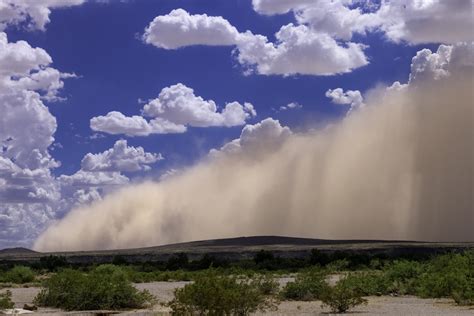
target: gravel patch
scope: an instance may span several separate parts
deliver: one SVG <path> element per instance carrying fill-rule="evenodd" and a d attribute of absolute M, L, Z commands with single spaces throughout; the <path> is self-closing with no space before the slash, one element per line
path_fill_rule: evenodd
<path fill-rule="evenodd" d="M 474 315 L 474 308 L 456 306 L 452 300 L 448 299 L 421 299 L 416 297 L 406 296 L 396 297 L 383 296 L 379 297 L 368 297 L 368 305 L 359 306 L 347 314 L 360 315 L 380 315 L 395 316 L 402 315 L 406 316 L 425 315 L 444 315 L 451 316 Z M 160 304 L 168 301 L 172 299 L 174 289 L 183 287 L 190 282 L 153 282 L 136 284 L 136 287 L 141 290 L 146 289 L 157 298 L 159 303 L 151 310 L 139 310 L 119 313 L 123 315 L 168 315 L 168 308 Z M 272 315 L 278 316 L 289 315 L 330 315 L 328 307 L 321 307 L 321 302 L 317 301 L 309 302 L 287 301 L 283 301 L 279 306 L 277 311 L 262 313 L 256 313 L 255 316 Z M 17 308 L 22 308 L 24 304 L 31 304 L 34 298 L 40 289 L 36 287 L 30 287 L 28 288 L 11 288 L 12 294 L 12 298 Z M 41 308 L 35 313 L 29 315 L 96 315 L 98 312 L 72 312 L 66 313 L 55 309 L 45 308 Z M 284 284 L 293 278 L 282 278 L 279 284 Z M 0 293 L 6 291 L 6 289 L 1 289 Z"/>

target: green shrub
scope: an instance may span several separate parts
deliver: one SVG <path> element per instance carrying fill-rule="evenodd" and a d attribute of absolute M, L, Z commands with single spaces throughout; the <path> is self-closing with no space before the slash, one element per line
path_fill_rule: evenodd
<path fill-rule="evenodd" d="M 350 265 L 350 262 L 346 259 L 340 259 L 330 262 L 326 267 L 326 268 L 328 271 L 329 272 L 335 272 L 344 271 L 348 269 Z"/>
<path fill-rule="evenodd" d="M 0 293 L 0 310 L 6 309 L 10 309 L 14 307 L 14 304 L 11 299 L 12 295 L 12 292 L 8 290 L 6 292 L 2 293 Z"/>
<path fill-rule="evenodd" d="M 420 276 L 416 287 L 417 295 L 424 297 L 430 297 L 434 298 L 443 297 L 452 297 L 458 300 L 459 302 L 464 301 L 463 297 L 469 294 L 472 290 L 472 284 L 474 284 L 474 257 L 471 252 L 463 254 L 450 254 L 439 256 L 434 259 L 426 266 L 425 270 Z"/>
<path fill-rule="evenodd" d="M 240 279 L 234 276 L 228 276 L 219 274 L 212 268 L 209 272 L 199 275 L 193 283 L 189 284 L 182 288 L 176 289 L 174 293 L 174 298 L 168 305 L 171 307 L 173 315 L 247 315 L 258 310 L 274 309 L 276 306 L 276 302 L 272 297 L 265 295 L 261 290 L 266 287 L 262 284 L 262 279 Z"/>
<path fill-rule="evenodd" d="M 351 308 L 363 304 L 367 304 L 367 300 L 362 297 L 362 293 L 359 289 L 354 287 L 350 278 L 348 277 L 338 281 L 334 287 L 327 287 L 321 297 L 322 304 L 331 307 L 331 311 L 341 313 L 345 312 Z"/>
<path fill-rule="evenodd" d="M 454 299 L 457 304 L 462 305 L 474 305 L 474 278 L 471 277 L 467 282 L 463 282 L 463 283 L 460 287 L 456 289 L 451 293 L 451 297 Z"/>
<path fill-rule="evenodd" d="M 416 288 L 419 281 L 419 278 L 423 271 L 424 267 L 422 264 L 414 261 L 401 260 L 397 260 L 391 264 L 387 265 L 384 271 L 385 276 L 389 292 L 403 295 L 410 294 L 416 294 Z"/>
<path fill-rule="evenodd" d="M 8 282 L 12 283 L 21 284 L 25 283 L 32 282 L 35 280 L 35 274 L 32 270 L 31 268 L 23 266 L 14 266 L 12 269 L 3 274 L 3 275 L 0 280 L 0 282 Z"/>
<path fill-rule="evenodd" d="M 42 306 L 47 306 L 61 308 L 67 310 L 95 310 L 99 309 L 114 310 L 132 308 L 141 308 L 153 302 L 153 298 L 149 292 L 145 291 L 138 291 L 130 282 L 126 274 L 121 268 L 111 265 L 102 265 L 93 270 L 89 274 L 85 274 L 78 271 L 67 269 L 62 271 L 45 281 L 44 287 L 40 292 L 35 299 L 35 304 Z"/>
<path fill-rule="evenodd" d="M 258 276 L 254 276 L 255 283 L 258 287 L 260 291 L 263 295 L 273 295 L 277 293 L 279 289 L 279 285 L 277 281 L 270 275 L 262 275 Z"/>
<path fill-rule="evenodd" d="M 390 284 L 384 274 L 378 271 L 365 271 L 361 272 L 355 272 L 348 275 L 344 278 L 344 285 L 351 288 L 355 291 L 359 292 L 363 295 L 370 296 L 378 295 L 376 296 L 389 294 Z"/>
<path fill-rule="evenodd" d="M 318 269 L 313 269 L 305 272 L 299 273 L 294 282 L 288 282 L 282 290 L 281 295 L 284 299 L 293 300 L 307 301 L 319 299 L 327 287 L 328 286 L 325 280 L 326 276 L 326 273 Z"/>

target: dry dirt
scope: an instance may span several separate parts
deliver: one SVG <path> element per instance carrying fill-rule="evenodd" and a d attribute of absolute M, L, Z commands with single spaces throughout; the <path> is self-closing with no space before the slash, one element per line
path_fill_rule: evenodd
<path fill-rule="evenodd" d="M 413 315 L 474 315 L 474 308 L 455 306 L 451 300 L 445 299 L 422 299 L 408 296 L 398 297 L 383 296 L 381 297 L 368 297 L 369 304 L 353 309 L 350 314 L 357 315 L 402 315 L 406 316 Z M 311 302 L 292 302 L 284 301 L 279 306 L 279 310 L 265 313 L 258 313 L 254 315 L 330 315 L 327 308 L 321 307 L 321 303 L 317 301 Z M 151 283 L 146 283 L 136 284 L 137 288 L 142 289 L 148 289 L 161 302 L 169 301 L 172 297 L 175 288 L 184 286 L 187 282 L 155 282 Z M 30 305 L 35 295 L 39 292 L 39 288 L 32 287 L 30 288 L 12 288 L 13 300 L 19 309 L 26 303 Z M 131 311 L 120 314 L 147 315 L 168 315 L 167 308 L 158 304 L 151 310 Z M 53 309 L 41 309 L 32 315 L 64 315 L 66 313 Z M 70 312 L 69 315 L 94 315 L 94 312 Z M 279 283 L 285 283 L 290 279 L 281 279 Z M 0 292 L 6 291 L 3 288 Z"/>

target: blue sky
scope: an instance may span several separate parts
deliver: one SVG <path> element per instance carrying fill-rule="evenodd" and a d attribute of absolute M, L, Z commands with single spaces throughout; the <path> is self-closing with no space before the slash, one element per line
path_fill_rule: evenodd
<path fill-rule="evenodd" d="M 183 8 L 192 13 L 203 13 L 224 17 L 240 30 L 249 30 L 272 38 L 281 25 L 295 21 L 290 14 L 272 17 L 262 16 L 253 11 L 251 1 L 160 1 L 135 0 L 127 2 L 87 3 L 81 6 L 55 10 L 45 32 L 37 31 L 31 32 L 11 27 L 8 34 L 11 41 L 26 40 L 33 46 L 42 47 L 53 57 L 55 68 L 78 74 L 81 78 L 68 80 L 61 94 L 69 99 L 64 102 L 52 104 L 49 109 L 58 120 L 58 129 L 55 138 L 63 147 L 54 150 L 54 157 L 62 162 L 62 166 L 53 171 L 57 174 L 71 174 L 79 170 L 81 158 L 88 152 L 101 152 L 111 147 L 115 141 L 124 136 L 109 136 L 98 139 L 89 139 L 94 132 L 89 127 L 90 118 L 118 109 L 125 114 L 136 114 L 143 105 L 137 103 L 139 98 L 146 100 L 157 97 L 161 89 L 180 82 L 192 88 L 205 99 L 215 100 L 220 105 L 230 101 L 249 101 L 256 107 L 258 115 L 252 122 L 257 122 L 266 117 L 273 117 L 295 129 L 307 127 L 315 122 L 339 117 L 345 113 L 346 108 L 334 106 L 324 94 L 328 90 L 336 87 L 364 91 L 379 83 L 389 84 L 395 81 L 406 81 L 410 71 L 411 59 L 421 47 L 394 44 L 384 39 L 381 33 L 361 37 L 361 42 L 369 46 L 367 53 L 371 63 L 351 73 L 327 77 L 299 75 L 289 77 L 256 75 L 244 75 L 238 63 L 230 57 L 233 47 L 214 47 L 198 46 L 182 48 L 176 51 L 161 50 L 143 43 L 139 37 L 147 25 L 155 16 L 166 14 L 176 8 Z M 156 135 L 128 138 L 131 145 L 144 147 L 147 151 L 160 152 L 168 159 L 157 164 L 154 169 L 159 173 L 164 169 L 190 163 L 207 154 L 209 150 L 239 136 L 242 127 L 227 128 L 191 128 L 186 134 L 166 135 Z M 275 113 L 275 109 L 292 102 L 297 102 L 304 107 L 299 110 Z"/>
<path fill-rule="evenodd" d="M 117 170 L 134 182 L 150 178 L 158 181 L 161 175 L 171 169 L 179 169 L 193 164 L 206 157 L 211 149 L 220 147 L 239 136 L 245 124 L 256 124 L 269 116 L 297 133 L 328 122 L 343 119 L 351 104 L 342 105 L 325 95 L 328 90 L 336 88 L 364 92 L 378 85 L 390 85 L 396 81 L 406 83 L 410 75 L 412 59 L 421 49 L 428 48 L 435 53 L 440 43 L 457 42 L 448 38 L 433 39 L 432 34 L 417 33 L 411 30 L 403 30 L 394 35 L 390 28 L 402 21 L 433 13 L 424 7 L 417 7 L 405 1 L 389 1 L 384 4 L 396 20 L 389 22 L 378 16 L 380 3 L 376 1 L 335 1 L 348 10 L 357 10 L 359 15 L 374 14 L 374 26 L 369 20 L 361 32 L 354 24 L 346 26 L 353 29 L 349 39 L 316 18 L 303 21 L 298 20 L 297 12 L 310 12 L 311 6 L 300 0 L 283 12 L 272 13 L 272 1 L 244 0 L 161 0 L 97 1 L 71 0 L 57 6 L 49 5 L 47 0 L 42 5 L 51 10 L 48 23 L 42 24 L 31 17 L 28 5 L 5 0 L 6 5 L 22 11 L 22 15 L 13 12 L 10 20 L 0 21 L 9 43 L 25 41 L 32 47 L 43 48 L 51 57 L 53 62 L 49 66 L 63 73 L 73 73 L 77 77 L 64 79 L 64 86 L 56 95 L 66 99 L 57 103 L 42 99 L 52 116 L 56 117 L 57 125 L 52 144 L 41 150 L 61 165 L 54 168 L 47 168 L 52 174 L 50 178 L 55 182 L 62 175 L 72 175 L 81 169 L 81 161 L 85 155 L 101 153 L 113 147 L 116 140 L 125 139 L 130 147 L 143 147 L 145 152 L 159 153 L 165 158 L 137 171 Z M 294 71 L 287 74 L 265 73 L 254 66 L 252 74 L 237 58 L 241 42 L 234 45 L 208 45 L 197 40 L 177 49 L 163 49 L 160 43 L 147 44 L 141 36 L 156 16 L 167 16 L 171 11 L 182 7 L 191 16 L 205 14 L 209 17 L 222 17 L 241 33 L 248 30 L 267 37 L 268 42 L 277 43 L 275 35 L 284 25 L 291 24 L 313 34 L 325 34 L 343 49 L 350 42 L 357 43 L 365 55 L 365 65 L 358 65 L 343 73 L 323 75 L 314 71 L 304 74 Z M 257 112 L 256 116 L 248 115 L 243 123 L 232 126 L 193 127 L 190 123 L 184 133 L 155 134 L 135 137 L 91 130 L 90 119 L 118 110 L 126 116 L 139 115 L 145 103 L 158 97 L 161 90 L 179 83 L 195 90 L 194 94 L 206 100 L 214 100 L 221 111 L 228 102 L 251 103 Z M 5 230 L 13 237 L 24 229 L 32 230 L 31 236 L 17 242 L 26 246 L 56 218 L 64 216 L 73 205 L 57 206 L 58 200 L 67 200 L 64 195 L 51 204 L 51 212 L 39 224 L 32 218 L 34 228 L 16 225 L 15 208 L 30 208 L 31 202 L 0 200 L 0 213 L 6 215 Z M 15 245 L 14 238 L 0 234 L 0 245 Z M 302 108 L 283 110 L 279 107 L 297 102 Z M 29 166 L 21 166 L 17 158 L 5 156 L 20 167 L 33 169 Z M 316 62 L 324 58 L 315 54 L 310 59 Z M 32 211 L 17 211 L 26 217 Z M 32 202 L 37 206 L 47 202 Z M 321 14 L 327 14 L 322 7 Z"/>

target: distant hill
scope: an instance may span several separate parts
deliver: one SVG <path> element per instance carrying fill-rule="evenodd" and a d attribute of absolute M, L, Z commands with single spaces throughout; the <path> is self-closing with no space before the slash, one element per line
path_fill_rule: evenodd
<path fill-rule="evenodd" d="M 11 248 L 1 249 L 0 251 L 0 255 L 26 255 L 37 254 L 37 252 L 26 248 L 21 247 L 17 247 L 15 248 Z"/>
<path fill-rule="evenodd" d="M 251 236 L 249 237 L 241 237 L 195 241 L 142 248 L 107 250 L 81 251 L 71 251 L 42 253 L 23 248 L 13 248 L 0 250 L 0 262 L 7 262 L 12 261 L 29 263 L 37 261 L 42 257 L 52 255 L 65 257 L 68 262 L 81 264 L 100 263 L 108 263 L 118 256 L 125 258 L 129 262 L 150 262 L 165 261 L 177 253 L 186 253 L 190 260 L 200 259 L 207 254 L 219 258 L 224 258 L 232 261 L 253 258 L 258 251 L 263 250 L 272 252 L 277 256 L 290 258 L 306 258 L 313 248 L 325 253 L 342 252 L 357 254 L 384 254 L 388 256 L 398 256 L 402 254 L 432 254 L 450 251 L 462 251 L 468 249 L 474 249 L 474 243 L 438 243 L 407 241 L 365 240 L 332 240 L 288 237 L 282 236 Z"/>
<path fill-rule="evenodd" d="M 323 245 L 346 244 L 369 243 L 392 243 L 413 242 L 411 241 L 396 241 L 374 240 L 334 240 L 320 239 L 304 238 L 281 236 L 251 236 L 249 237 L 242 237 L 218 239 L 206 240 L 181 243 L 159 246 L 157 248 L 161 247 L 180 246 L 205 247 L 214 246 L 248 246 L 271 245 Z"/>

